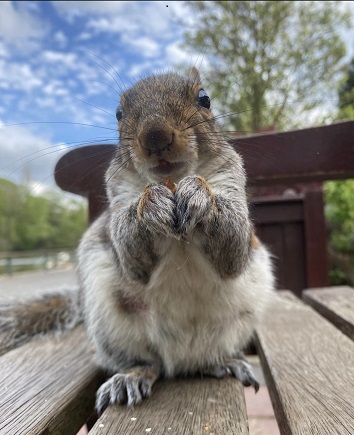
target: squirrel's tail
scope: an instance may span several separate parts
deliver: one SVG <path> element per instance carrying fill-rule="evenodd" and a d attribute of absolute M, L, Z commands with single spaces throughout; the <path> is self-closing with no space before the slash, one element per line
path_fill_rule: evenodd
<path fill-rule="evenodd" d="M 83 318 L 80 307 L 79 300 L 79 293 L 77 289 L 72 289 L 49 293 L 34 299 L 27 300 L 19 303 L 9 303 L 0 305 L 0 355 L 28 341 L 34 336 L 40 334 L 45 334 L 51 332 L 64 332 L 72 329 L 82 322 Z"/>

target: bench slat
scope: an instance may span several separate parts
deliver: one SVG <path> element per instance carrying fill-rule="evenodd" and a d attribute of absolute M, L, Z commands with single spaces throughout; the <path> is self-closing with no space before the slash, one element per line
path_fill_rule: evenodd
<path fill-rule="evenodd" d="M 56 434 L 75 435 L 93 410 L 95 394 L 100 382 L 99 372 L 92 361 L 93 355 L 87 344 L 83 329 L 80 327 L 64 338 L 47 337 L 36 340 L 6 354 L 0 358 L 0 433 L 13 434 Z"/>
<path fill-rule="evenodd" d="M 303 292 L 303 300 L 310 305 L 326 318 L 344 333 L 354 341 L 354 289 L 346 286 L 342 287 L 336 287 L 316 289 L 309 289 Z"/>
<path fill-rule="evenodd" d="M 327 435 L 352 435 L 354 431 L 354 343 L 310 307 L 293 297 L 286 295 L 279 295 L 267 315 L 264 322 L 257 332 L 257 344 L 275 412 L 282 435 Z"/>
<path fill-rule="evenodd" d="M 209 378 L 202 379 L 180 378 L 175 380 L 159 381 L 154 387 L 152 396 L 135 409 L 131 409 L 121 406 L 108 408 L 90 431 L 90 435 L 122 434 L 126 435 L 141 434 L 165 435 L 169 433 L 174 434 L 214 435 L 219 434 L 227 435 L 248 434 L 248 427 L 243 389 L 242 385 L 234 379 L 227 378 L 222 380 Z"/>

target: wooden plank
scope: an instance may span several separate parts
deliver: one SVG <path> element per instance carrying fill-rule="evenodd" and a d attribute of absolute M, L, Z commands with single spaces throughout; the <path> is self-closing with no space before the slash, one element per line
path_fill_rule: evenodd
<path fill-rule="evenodd" d="M 308 289 L 303 292 L 303 300 L 310 305 L 326 318 L 344 333 L 354 341 L 354 289 L 346 286 L 341 287 L 335 287 L 316 289 Z"/>
<path fill-rule="evenodd" d="M 326 228 L 324 214 L 324 210 L 323 195 L 321 190 L 317 190 L 315 191 L 308 191 L 305 195 L 304 208 L 305 220 L 304 218 L 305 228 L 306 255 L 307 275 L 307 283 L 306 287 L 323 287 L 329 285 L 328 270 L 327 245 L 326 236 Z"/>
<path fill-rule="evenodd" d="M 318 180 L 341 179 L 354 177 L 354 121 L 347 121 L 330 125 L 285 132 L 277 132 L 236 138 L 230 141 L 237 151 L 241 153 L 244 159 L 249 182 L 253 185 L 288 184 Z M 93 220 L 104 207 L 105 202 L 100 199 L 101 191 L 97 186 L 103 186 L 104 175 L 107 167 L 116 150 L 116 144 L 98 144 L 78 147 L 70 151 L 60 158 L 55 167 L 55 179 L 58 186 L 67 191 L 90 197 L 90 219 Z"/>
<path fill-rule="evenodd" d="M 272 260 L 275 273 L 276 277 L 276 282 L 277 288 L 287 288 L 284 283 L 286 282 L 286 277 L 285 273 L 286 269 L 285 254 L 285 247 L 283 241 L 283 229 L 281 225 L 269 224 L 262 225 L 256 225 L 256 231 L 257 235 L 264 244 L 269 248 L 272 253 Z"/>
<path fill-rule="evenodd" d="M 268 246 L 272 254 L 272 261 L 276 276 L 276 282 L 277 288 L 288 288 L 300 296 L 303 289 L 306 288 L 306 267 L 304 253 L 305 249 L 304 232 L 304 225 L 300 222 L 286 222 L 282 225 L 268 224 L 256 225 L 256 232 L 258 236 L 266 246 Z"/>
<path fill-rule="evenodd" d="M 271 224 L 289 222 L 304 222 L 304 208 L 303 210 L 304 197 L 300 194 L 295 198 L 286 198 L 279 196 L 261 197 L 251 198 L 250 203 L 250 209 L 252 217 L 256 223 Z"/>
<path fill-rule="evenodd" d="M 149 433 L 155 435 L 166 434 L 187 435 L 191 434 L 196 435 L 228 435 L 249 434 L 243 389 L 240 383 L 234 379 L 227 378 L 222 380 L 209 378 L 199 379 L 188 379 L 180 378 L 172 381 L 161 381 L 156 384 L 151 397 L 134 409 L 129 409 L 123 406 L 111 407 L 107 409 L 91 431 L 89 435 L 121 434 L 128 435 Z"/>
<path fill-rule="evenodd" d="M 104 185 L 104 175 L 109 164 L 114 155 L 117 146 L 114 144 L 95 144 L 97 145 L 80 146 L 69 151 L 59 159 L 55 167 L 54 174 L 55 180 L 58 186 L 67 191 L 87 196 L 88 192 L 92 192 L 96 195 L 99 187 Z"/>
<path fill-rule="evenodd" d="M 284 223 L 282 226 L 282 236 L 284 256 L 284 272 L 283 272 L 285 279 L 283 287 L 289 289 L 294 292 L 297 296 L 301 296 L 301 292 L 306 285 L 306 268 L 304 255 L 305 251 L 305 246 L 304 227 L 303 223 Z"/>
<path fill-rule="evenodd" d="M 80 327 L 64 338 L 42 338 L 27 344 L 6 354 L 0 358 L 0 432 L 9 435 L 21 434 L 64 435 L 75 435 L 93 411 L 95 393 L 101 381 L 99 373 L 92 360 L 93 355 L 87 344 L 83 329 Z"/>
<path fill-rule="evenodd" d="M 262 324 L 258 330 L 256 342 L 270 393 L 274 409 L 282 435 L 352 435 L 354 431 L 354 343 L 331 324 L 312 309 L 293 297 L 289 298 L 281 294 L 275 299 Z"/>
<path fill-rule="evenodd" d="M 243 156 L 249 180 L 256 185 L 285 184 L 312 181 L 322 181 L 332 179 L 354 178 L 354 121 L 344 121 L 330 125 L 283 132 L 277 132 L 236 138 L 230 141 L 236 149 Z"/>
<path fill-rule="evenodd" d="M 354 178 L 354 121 L 346 121 L 326 126 L 315 127 L 285 132 L 276 132 L 235 138 L 230 141 L 237 151 L 241 153 L 244 159 L 249 181 L 260 185 L 271 184 L 294 183 L 319 180 Z M 98 144 L 75 148 L 63 156 L 58 162 L 55 169 L 55 179 L 59 187 L 74 193 L 85 194 L 91 190 L 96 190 L 97 186 L 102 184 L 105 170 L 116 149 L 116 144 Z"/>

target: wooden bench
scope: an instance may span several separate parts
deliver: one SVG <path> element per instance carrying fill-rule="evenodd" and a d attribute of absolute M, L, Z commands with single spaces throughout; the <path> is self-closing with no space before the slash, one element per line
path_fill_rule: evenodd
<path fill-rule="evenodd" d="M 257 332 L 256 343 L 281 434 L 322 435 L 328 434 L 349 435 L 354 434 L 354 288 L 343 287 L 311 290 L 304 291 L 304 299 L 318 310 L 306 305 L 289 292 L 281 292 L 266 316 L 265 322 Z M 29 343 L 0 357 L 1 376 L 0 387 L 0 434 L 56 434 L 75 435 L 86 420 L 92 415 L 95 392 L 103 378 L 92 361 L 92 349 L 87 345 L 83 329 L 78 327 L 72 334 L 64 338 L 48 338 Z M 108 408 L 90 431 L 90 435 L 117 434 L 127 435 L 140 434 L 248 434 L 248 421 L 242 385 L 236 379 L 180 379 L 169 381 L 158 381 L 150 398 L 134 409 L 128 409 L 122 406 Z"/>
<path fill-rule="evenodd" d="M 48 337 L 35 340 L 0 356 L 0 434 L 75 434 L 88 418 L 94 423 L 89 434 L 248 434 L 248 423 L 243 388 L 236 379 L 178 379 L 171 381 L 159 381 L 153 390 L 153 396 L 135 408 L 111 407 L 95 422 L 92 414 L 95 392 L 104 377 L 92 361 L 93 351 L 87 343 L 83 327 L 64 337 Z M 288 291 L 278 293 L 261 326 L 256 332 L 256 345 L 261 361 L 281 434 L 327 434 L 354 435 L 354 289 L 346 287 L 334 288 L 306 290 L 301 294 L 305 303 Z M 235 146 L 242 144 L 247 167 L 253 144 L 261 144 L 266 155 L 279 155 L 285 164 L 268 169 L 266 161 L 259 160 L 258 172 L 249 172 L 250 179 L 256 182 L 288 182 L 332 179 L 354 177 L 354 122 L 307 130 L 311 138 L 306 143 L 306 130 L 236 140 Z M 87 194 L 90 199 L 91 218 L 95 217 L 104 204 L 102 185 L 93 180 L 91 164 L 101 158 L 101 163 L 95 169 L 101 168 L 101 177 L 113 148 L 101 146 L 95 157 L 87 152 L 87 148 L 79 149 L 61 159 L 57 172 L 58 184 L 67 189 Z M 315 219 L 305 219 L 303 210 L 298 219 L 303 222 L 304 247 L 312 241 L 304 251 L 305 255 L 323 258 L 322 245 L 309 233 L 317 231 Z M 289 147 L 287 140 L 297 144 L 296 152 Z M 295 166 L 286 165 L 292 160 Z M 85 154 L 86 166 L 82 161 Z"/>

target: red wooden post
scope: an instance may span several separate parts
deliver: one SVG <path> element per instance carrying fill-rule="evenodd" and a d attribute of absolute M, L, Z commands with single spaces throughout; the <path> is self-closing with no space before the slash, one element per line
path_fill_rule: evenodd
<path fill-rule="evenodd" d="M 306 191 L 304 205 L 305 240 L 307 275 L 307 285 L 309 288 L 318 287 L 325 287 L 329 285 L 328 270 L 327 245 L 326 240 L 326 233 L 324 213 L 323 194 L 321 189 L 316 191 Z"/>

